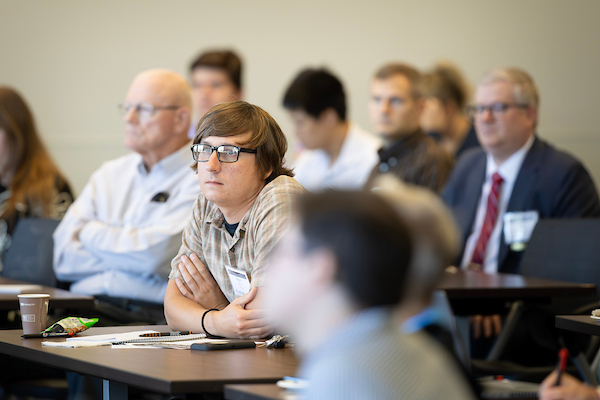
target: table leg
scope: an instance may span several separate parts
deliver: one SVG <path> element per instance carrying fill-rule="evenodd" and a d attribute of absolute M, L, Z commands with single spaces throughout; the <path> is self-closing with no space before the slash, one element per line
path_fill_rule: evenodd
<path fill-rule="evenodd" d="M 470 329 L 469 316 L 455 316 L 455 321 L 457 333 L 462 341 L 465 347 L 466 352 L 468 357 L 470 357 Z"/>
<path fill-rule="evenodd" d="M 104 379 L 103 382 L 103 400 L 128 400 L 128 388 L 125 384 Z"/>

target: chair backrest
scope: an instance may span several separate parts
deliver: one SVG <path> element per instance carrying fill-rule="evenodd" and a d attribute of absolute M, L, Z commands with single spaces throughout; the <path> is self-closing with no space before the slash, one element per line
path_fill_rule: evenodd
<path fill-rule="evenodd" d="M 445 291 L 441 290 L 435 290 L 432 295 L 432 301 L 431 305 L 436 309 L 438 315 L 442 320 L 440 321 L 443 325 L 451 334 L 454 344 L 454 348 L 456 356 L 466 369 L 470 371 L 470 358 L 463 338 L 459 332 L 451 306 Z"/>
<path fill-rule="evenodd" d="M 548 220 L 540 220 L 534 229 L 521 263 L 521 275 L 581 283 L 595 283 L 600 291 L 600 219 L 552 219 Z"/>
<path fill-rule="evenodd" d="M 58 224 L 59 220 L 41 218 L 25 218 L 19 220 L 13 232 L 11 245 L 4 255 L 2 275 L 3 277 L 50 286 L 56 286 L 56 278 L 53 269 L 53 240 L 52 235 Z"/>

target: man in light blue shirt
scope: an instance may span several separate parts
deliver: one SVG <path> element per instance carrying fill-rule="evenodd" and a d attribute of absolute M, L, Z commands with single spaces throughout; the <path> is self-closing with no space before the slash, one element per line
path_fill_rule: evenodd
<path fill-rule="evenodd" d="M 123 310 L 126 314 L 113 317 L 122 322 L 157 322 L 163 320 L 162 304 L 166 288 L 171 259 L 177 254 L 183 229 L 189 217 L 192 205 L 200 191 L 195 176 L 189 167 L 192 161 L 187 132 L 190 124 L 191 106 L 190 89 L 184 78 L 173 72 L 164 70 L 151 70 L 140 73 L 134 80 L 120 108 L 124 113 L 125 127 L 125 143 L 134 153 L 106 162 L 95 172 L 54 233 L 54 268 L 58 279 L 70 283 L 70 289 L 74 292 L 96 296 L 112 306 L 113 311 Z"/>

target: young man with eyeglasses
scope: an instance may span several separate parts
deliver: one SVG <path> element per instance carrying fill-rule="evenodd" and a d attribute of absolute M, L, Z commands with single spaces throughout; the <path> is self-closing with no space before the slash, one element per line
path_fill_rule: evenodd
<path fill-rule="evenodd" d="M 79 197 L 70 208 L 54 234 L 54 267 L 58 279 L 69 283 L 72 291 L 97 297 L 101 324 L 139 322 L 154 323 L 164 321 L 163 302 L 171 258 L 177 254 L 181 235 L 192 205 L 200 190 L 188 168 L 190 160 L 188 132 L 191 112 L 191 91 L 184 78 L 174 72 L 163 70 L 149 70 L 141 73 L 134 79 L 120 108 L 124 115 L 125 127 L 125 145 L 135 153 L 104 163 L 92 176 Z"/>
<path fill-rule="evenodd" d="M 184 330 L 231 338 L 262 338 L 273 332 L 264 319 L 259 298 L 265 283 L 264 264 L 265 257 L 280 237 L 288 224 L 292 199 L 306 190 L 292 177 L 293 173 L 283 165 L 287 144 L 285 136 L 273 118 L 261 108 L 242 101 L 235 101 L 216 105 L 210 109 L 200 121 L 191 151 L 195 161 L 192 167 L 196 172 L 202 192 L 194 204 L 191 217 L 183 233 L 180 251 L 171 263 L 172 269 L 165 297 L 165 316 L 170 327 L 175 330 Z"/>

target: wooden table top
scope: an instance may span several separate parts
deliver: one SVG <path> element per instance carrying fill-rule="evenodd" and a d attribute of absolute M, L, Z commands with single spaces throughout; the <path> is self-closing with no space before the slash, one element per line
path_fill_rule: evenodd
<path fill-rule="evenodd" d="M 555 317 L 555 327 L 557 328 L 571 331 L 586 334 L 600 336 L 600 320 L 594 319 L 587 315 L 559 315 Z"/>
<path fill-rule="evenodd" d="M 279 387 L 274 384 L 236 384 L 232 385 L 225 385 L 224 396 L 226 400 L 284 400 L 289 397 L 287 390 Z"/>
<path fill-rule="evenodd" d="M 478 272 L 454 269 L 446 271 L 442 281 L 438 288 L 446 291 L 448 298 L 452 299 L 465 298 L 496 298 L 500 297 L 507 298 L 552 297 L 578 295 L 592 295 L 596 293 L 596 285 L 591 283 L 588 284 L 565 282 L 512 274 L 489 274 Z"/>
<path fill-rule="evenodd" d="M 298 362 L 291 348 L 277 349 L 260 348 L 213 351 L 201 351 L 166 349 L 113 349 L 108 346 L 92 348 L 59 348 L 42 346 L 41 341 L 49 339 L 21 339 L 22 330 L 0 331 L 0 353 L 26 360 L 97 377 L 164 394 L 222 392 L 224 384 L 243 383 L 274 383 L 282 378 L 296 373 Z M 83 336 L 152 329 L 159 331 L 169 331 L 166 326 L 124 326 L 93 328 L 78 335 Z M 51 339 L 61 341 L 65 339 Z"/>
<path fill-rule="evenodd" d="M 22 293 L 35 293 L 50 294 L 50 299 L 49 306 L 51 309 L 58 308 L 67 308 L 88 309 L 94 307 L 94 297 L 80 294 L 76 294 L 66 290 L 45 286 L 41 286 L 41 289 L 23 291 Z M 19 308 L 17 293 L 0 293 L 0 310 L 18 310 Z M 6 278 L 0 276 L 0 285 L 38 285 Z"/>

